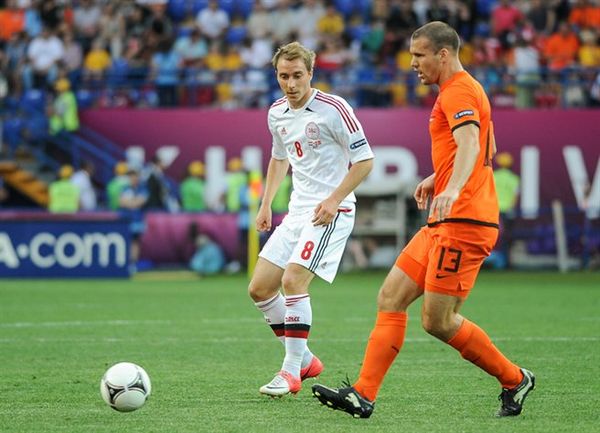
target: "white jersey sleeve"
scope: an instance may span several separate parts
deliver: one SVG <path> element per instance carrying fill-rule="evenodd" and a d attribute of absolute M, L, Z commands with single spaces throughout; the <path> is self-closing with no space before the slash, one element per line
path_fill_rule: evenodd
<path fill-rule="evenodd" d="M 286 147 L 281 137 L 277 132 L 276 125 L 276 117 L 274 112 L 277 108 L 276 107 L 286 102 L 284 98 L 282 98 L 273 104 L 268 114 L 268 127 L 273 139 L 272 142 L 272 148 L 271 155 L 274 159 L 281 160 L 287 159 Z"/>
<path fill-rule="evenodd" d="M 361 124 L 355 115 L 353 109 L 343 98 L 331 95 L 327 95 L 336 100 L 344 109 L 338 110 L 339 116 L 335 117 L 335 122 L 332 122 L 332 126 L 333 132 L 338 142 L 348 150 L 351 164 L 353 164 L 357 162 L 374 158 L 374 155 L 366 138 Z"/>

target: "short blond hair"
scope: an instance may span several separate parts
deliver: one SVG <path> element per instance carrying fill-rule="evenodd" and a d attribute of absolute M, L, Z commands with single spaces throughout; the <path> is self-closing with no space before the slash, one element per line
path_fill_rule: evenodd
<path fill-rule="evenodd" d="M 312 72 L 314 65 L 316 56 L 315 52 L 305 47 L 298 42 L 292 42 L 279 47 L 272 59 L 272 64 L 276 71 L 277 69 L 277 65 L 280 58 L 290 61 L 300 58 L 304 63 L 308 72 Z"/>

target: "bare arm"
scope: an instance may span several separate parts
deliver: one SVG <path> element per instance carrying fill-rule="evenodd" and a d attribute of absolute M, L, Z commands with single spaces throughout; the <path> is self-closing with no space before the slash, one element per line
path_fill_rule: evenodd
<path fill-rule="evenodd" d="M 331 222 L 337 213 L 339 204 L 359 185 L 370 172 L 373 166 L 373 159 L 368 159 L 356 163 L 352 165 L 341 183 L 332 193 L 328 198 L 317 205 L 312 222 L 316 226 L 322 225 L 325 226 Z"/>
<path fill-rule="evenodd" d="M 289 165 L 288 159 L 280 160 L 271 157 L 268 167 L 265 184 L 265 188 L 260 208 L 257 214 L 256 221 L 256 227 L 258 231 L 267 231 L 271 229 L 272 217 L 271 204 L 277 190 L 288 171 Z"/>
<path fill-rule="evenodd" d="M 479 138 L 479 128 L 473 124 L 469 124 L 456 129 L 453 133 L 454 139 L 457 144 L 457 150 L 454 161 L 453 172 L 445 189 L 433 199 L 430 210 L 429 216 L 434 217 L 437 221 L 442 220 L 448 216 L 451 210 L 453 203 L 457 200 L 461 190 L 471 175 L 480 151 Z"/>

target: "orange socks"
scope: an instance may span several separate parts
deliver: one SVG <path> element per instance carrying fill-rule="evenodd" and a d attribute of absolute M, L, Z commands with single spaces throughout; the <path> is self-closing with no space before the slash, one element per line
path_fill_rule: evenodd
<path fill-rule="evenodd" d="M 375 400 L 385 375 L 401 348 L 403 343 L 407 324 L 407 312 L 378 312 L 375 325 L 370 335 L 358 381 L 353 386 L 359 394 L 371 401 Z"/>
<path fill-rule="evenodd" d="M 455 335 L 447 343 L 459 351 L 462 357 L 474 364 L 499 380 L 503 387 L 508 389 L 516 387 L 521 381 L 523 377 L 519 367 L 511 362 L 498 350 L 484 331 L 475 324 L 465 319 Z"/>

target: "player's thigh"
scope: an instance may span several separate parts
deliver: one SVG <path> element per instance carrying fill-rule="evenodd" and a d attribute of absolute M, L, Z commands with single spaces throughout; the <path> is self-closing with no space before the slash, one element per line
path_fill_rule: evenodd
<path fill-rule="evenodd" d="M 308 293 L 309 286 L 315 274 L 303 266 L 293 263 L 289 263 L 283 274 L 282 281 L 282 286 L 286 295 L 299 295 Z"/>
<path fill-rule="evenodd" d="M 259 257 L 253 273 L 253 275 L 248 287 L 248 291 L 251 298 L 256 302 L 262 301 L 270 298 L 274 296 L 280 288 L 284 269 L 263 258 Z"/>
<path fill-rule="evenodd" d="M 432 248 L 433 242 L 431 235 L 431 228 L 425 226 L 420 229 L 413 237 L 401 252 L 396 261 L 395 265 L 400 269 L 421 288 L 425 288 L 425 278 L 430 256 L 429 252 Z"/>
<path fill-rule="evenodd" d="M 423 294 L 423 290 L 413 279 L 397 266 L 393 266 L 386 277 L 379 291 L 377 302 L 379 311 L 392 312 L 401 311 L 405 311 L 411 303 Z"/>
<path fill-rule="evenodd" d="M 305 221 L 302 231 L 295 248 L 289 260 L 290 263 L 295 263 L 306 268 L 310 271 L 326 281 L 331 283 L 335 277 L 345 249 L 347 241 L 352 231 L 354 224 L 354 209 L 350 212 L 339 212 L 331 223 L 326 226 L 314 226 L 309 219 Z"/>

